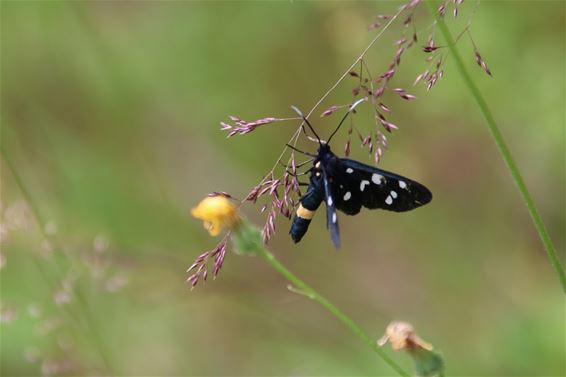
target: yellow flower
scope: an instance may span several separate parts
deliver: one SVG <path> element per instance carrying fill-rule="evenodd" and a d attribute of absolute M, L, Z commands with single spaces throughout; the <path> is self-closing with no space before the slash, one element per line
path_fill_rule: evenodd
<path fill-rule="evenodd" d="M 211 236 L 216 236 L 221 232 L 222 228 L 232 229 L 239 223 L 240 219 L 236 206 L 226 197 L 221 195 L 204 198 L 196 207 L 191 210 L 191 214 L 196 218 L 203 220 L 205 229 L 207 229 Z"/>

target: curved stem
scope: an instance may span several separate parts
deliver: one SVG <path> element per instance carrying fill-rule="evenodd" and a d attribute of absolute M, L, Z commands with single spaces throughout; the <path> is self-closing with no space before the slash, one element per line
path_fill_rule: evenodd
<path fill-rule="evenodd" d="M 258 254 L 271 266 L 281 274 L 303 294 L 317 302 L 341 321 L 354 333 L 363 341 L 384 361 L 401 376 L 406 377 L 411 376 L 392 360 L 370 335 L 363 331 L 360 326 L 328 300 L 304 282 L 290 271 L 276 259 L 274 255 L 264 247 L 260 246 L 257 250 Z"/>
<path fill-rule="evenodd" d="M 77 286 L 72 292 L 78 303 L 78 308 L 82 309 L 79 317 L 69 309 L 62 309 L 63 313 L 71 320 L 74 321 L 77 328 L 81 328 L 81 323 L 80 318 L 84 318 L 84 324 L 91 337 L 87 339 L 92 342 L 101 359 L 107 371 L 110 375 L 114 375 L 113 369 L 110 362 L 110 358 L 95 326 L 94 321 L 84 298 Z M 53 237 L 48 236 L 45 231 L 45 221 L 39 208 L 23 181 L 2 144 L 0 144 L 0 153 L 11 174 L 30 208 L 41 232 L 45 239 L 49 239 L 54 243 L 55 249 L 61 252 L 63 249 L 58 240 Z M 52 289 L 55 285 L 44 270 L 41 263 L 37 263 L 34 257 L 34 263 L 41 275 Z M 58 258 L 54 258 L 59 275 L 62 276 L 64 269 L 60 263 Z"/>
<path fill-rule="evenodd" d="M 486 101 L 467 70 L 463 60 L 456 46 L 455 41 L 446 24 L 436 10 L 436 6 L 434 1 L 426 1 L 429 10 L 435 19 L 453 57 L 457 68 L 467 88 L 479 107 L 481 112 L 485 119 L 485 123 L 506 164 L 511 176 L 518 188 L 536 229 L 545 249 L 549 260 L 559 278 L 564 293 L 566 293 L 566 277 L 555 248 L 535 205 L 532 197 L 520 173 L 520 171 L 501 133 L 493 115 Z"/>

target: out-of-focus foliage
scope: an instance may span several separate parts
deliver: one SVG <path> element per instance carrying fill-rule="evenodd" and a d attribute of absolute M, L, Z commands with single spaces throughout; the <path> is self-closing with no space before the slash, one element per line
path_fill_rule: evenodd
<path fill-rule="evenodd" d="M 246 136 L 226 139 L 218 123 L 232 113 L 247 119 L 291 116 L 291 103 L 308 110 L 376 34 L 366 29 L 374 14 L 395 12 L 396 2 L 1 2 L 1 145 L 43 218 L 51 245 L 47 245 L 22 192 L 3 157 L 1 177 L 3 225 L 13 224 L 2 242 L 1 299 L 1 374 L 5 376 L 47 374 L 90 374 L 104 370 L 103 354 L 115 375 L 384 375 L 392 372 L 334 318 L 304 297 L 287 291 L 283 279 L 257 259 L 227 254 L 220 277 L 190 292 L 184 272 L 197 255 L 216 244 L 188 212 L 207 191 L 224 190 L 242 198 L 271 167 L 297 124 L 270 124 Z M 476 108 L 448 58 L 444 77 L 428 95 L 423 87 L 411 88 L 414 77 L 425 68 L 422 52 L 415 49 L 406 54 L 395 82 L 420 97 L 418 101 L 391 101 L 398 130 L 390 138 L 381 166 L 424 182 L 434 193 L 432 204 L 407 214 L 364 211 L 356 217 L 341 216 L 342 250 L 334 253 L 320 213 L 303 241 L 295 246 L 287 234 L 289 223 L 280 219 L 269 247 L 290 268 L 341 307 L 377 339 L 392 319 L 408 320 L 443 353 L 448 375 L 564 375 L 564 303 L 562 293 L 525 209 Z M 565 248 L 564 86 L 565 80 L 565 4 L 559 1 L 484 2 L 475 10 L 470 32 L 494 75 L 491 79 L 475 64 L 472 47 L 464 35 L 459 45 L 501 126 L 559 251 Z M 368 54 L 368 63 L 378 68 L 387 64 L 402 26 L 395 24 Z M 350 101 L 353 82 L 346 80 L 321 108 Z M 466 2 L 451 25 L 457 34 L 474 11 L 475 2 Z M 314 121 L 321 133 L 328 134 L 337 116 Z M 243 210 L 253 222 L 264 222 L 258 207 L 246 206 Z M 417 14 L 422 29 L 432 22 L 426 12 Z M 353 157 L 370 160 L 353 144 Z M 411 361 L 392 353 L 408 370 Z"/>

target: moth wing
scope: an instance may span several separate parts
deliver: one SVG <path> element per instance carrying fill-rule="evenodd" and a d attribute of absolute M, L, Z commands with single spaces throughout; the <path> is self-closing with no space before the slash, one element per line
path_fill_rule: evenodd
<path fill-rule="evenodd" d="M 398 212 L 408 211 L 426 204 L 432 200 L 432 193 L 423 185 L 408 178 L 349 159 L 340 159 L 341 163 L 340 171 L 335 175 L 334 192 L 336 208 L 348 214 L 357 214 L 362 206 L 371 209 L 381 209 Z"/>
<path fill-rule="evenodd" d="M 360 182 L 366 178 L 364 173 L 351 168 L 349 169 L 341 163 L 334 170 L 333 183 L 331 186 L 334 201 L 337 209 L 348 215 L 354 215 L 359 213 L 364 203 L 364 197 L 363 192 L 360 192 Z"/>
<path fill-rule="evenodd" d="M 322 168 L 322 175 L 324 187 L 325 194 L 325 198 L 327 221 L 327 227 L 330 233 L 333 244 L 336 249 L 339 249 L 340 245 L 340 237 L 338 221 L 337 217 L 336 204 L 332 192 L 328 178 L 328 176 L 324 168 Z"/>

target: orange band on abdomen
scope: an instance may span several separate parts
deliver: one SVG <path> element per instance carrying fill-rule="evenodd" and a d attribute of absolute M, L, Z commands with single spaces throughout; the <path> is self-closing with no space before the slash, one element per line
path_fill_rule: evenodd
<path fill-rule="evenodd" d="M 300 204 L 298 208 L 297 209 L 296 213 L 298 217 L 309 220 L 313 218 L 315 213 L 315 211 L 312 211 L 305 208 Z"/>

